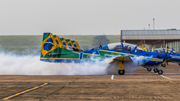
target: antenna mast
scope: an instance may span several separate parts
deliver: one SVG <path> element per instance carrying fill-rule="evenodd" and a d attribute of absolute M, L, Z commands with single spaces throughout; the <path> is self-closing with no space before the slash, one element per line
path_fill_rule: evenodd
<path fill-rule="evenodd" d="M 153 31 L 155 28 L 155 18 L 153 18 Z"/>

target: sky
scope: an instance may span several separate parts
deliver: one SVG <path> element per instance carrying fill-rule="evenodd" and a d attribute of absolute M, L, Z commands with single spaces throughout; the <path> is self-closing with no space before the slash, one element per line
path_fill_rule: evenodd
<path fill-rule="evenodd" d="M 180 0 L 0 0 L 0 35 L 41 35 L 45 32 L 50 32 L 56 35 L 119 35 L 121 30 L 138 30 L 149 29 L 148 23 L 150 25 L 150 29 L 153 29 L 153 18 L 155 18 L 155 29 L 169 29 L 173 28 L 180 29 L 180 8 L 179 3 L 180 5 Z"/>

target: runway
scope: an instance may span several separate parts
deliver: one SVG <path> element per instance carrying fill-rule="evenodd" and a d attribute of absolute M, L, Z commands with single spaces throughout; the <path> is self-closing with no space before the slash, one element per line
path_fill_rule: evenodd
<path fill-rule="evenodd" d="M 46 75 L 0 75 L 0 96 L 1 100 L 18 101 L 41 101 L 64 100 L 103 100 L 112 100 L 129 101 L 127 100 L 136 101 L 158 101 L 160 100 L 167 101 L 171 100 L 176 101 L 180 100 L 180 66 L 174 63 L 170 63 L 167 68 L 161 68 L 164 72 L 163 77 L 153 72 L 149 72 L 141 67 L 133 73 L 129 73 L 124 75 L 114 75 L 113 80 L 111 75 L 90 75 L 88 76 L 80 75 L 73 76 L 51 75 L 52 76 Z"/>

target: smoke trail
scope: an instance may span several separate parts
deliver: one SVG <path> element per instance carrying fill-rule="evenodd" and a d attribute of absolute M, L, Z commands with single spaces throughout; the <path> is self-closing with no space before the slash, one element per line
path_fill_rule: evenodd
<path fill-rule="evenodd" d="M 131 60 L 133 61 L 129 62 L 123 62 L 125 71 L 125 73 L 132 73 L 138 69 L 141 65 L 146 63 L 147 62 L 148 62 L 147 58 L 152 58 L 150 57 L 139 56 L 137 57 L 131 57 Z M 117 62 L 115 62 L 111 64 L 107 67 L 107 74 L 118 74 L 118 72 L 117 72 L 119 69 L 119 63 Z"/>
<path fill-rule="evenodd" d="M 106 73 L 106 67 L 107 67 L 110 60 L 111 59 L 107 59 L 104 61 L 95 61 L 93 64 L 89 62 L 81 63 L 54 63 L 44 62 L 40 61 L 40 55 L 18 55 L 11 53 L 6 54 L 1 52 L 0 55 L 0 74 L 3 75 L 105 75 Z"/>
<path fill-rule="evenodd" d="M 138 56 L 136 57 L 131 57 L 132 62 L 128 63 L 127 63 L 123 66 L 127 67 L 124 69 L 128 72 L 126 73 L 131 73 L 139 68 L 141 65 L 146 63 L 147 62 L 148 62 L 147 58 L 152 58 L 150 57 Z"/>
<path fill-rule="evenodd" d="M 105 59 L 105 61 L 100 61 L 96 60 L 95 62 L 75 63 L 54 63 L 44 62 L 40 61 L 40 55 L 35 55 L 31 54 L 27 55 L 18 55 L 11 53 L 6 53 L 0 52 L 0 75 L 101 75 L 114 74 L 118 74 L 118 67 L 119 69 L 118 63 L 116 63 L 109 65 L 109 62 L 113 59 Z M 141 63 L 142 60 L 143 62 L 143 57 L 141 57 L 132 59 L 133 61 L 134 62 L 124 64 L 126 73 L 130 72 L 131 73 L 139 67 L 137 63 Z"/>

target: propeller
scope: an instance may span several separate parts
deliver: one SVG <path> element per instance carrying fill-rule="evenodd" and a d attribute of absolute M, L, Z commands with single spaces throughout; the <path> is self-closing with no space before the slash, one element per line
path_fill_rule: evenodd
<path fill-rule="evenodd" d="M 162 52 L 163 51 L 162 46 L 161 44 L 160 52 Z"/>
<path fill-rule="evenodd" d="M 167 49 L 168 47 L 166 42 L 165 54 L 165 66 L 163 67 L 167 67 L 167 57 L 168 59 Z"/>
<path fill-rule="evenodd" d="M 149 51 L 149 44 L 148 46 L 148 50 L 146 51 Z"/>
<path fill-rule="evenodd" d="M 154 45 L 152 48 L 152 52 L 154 52 Z"/>

